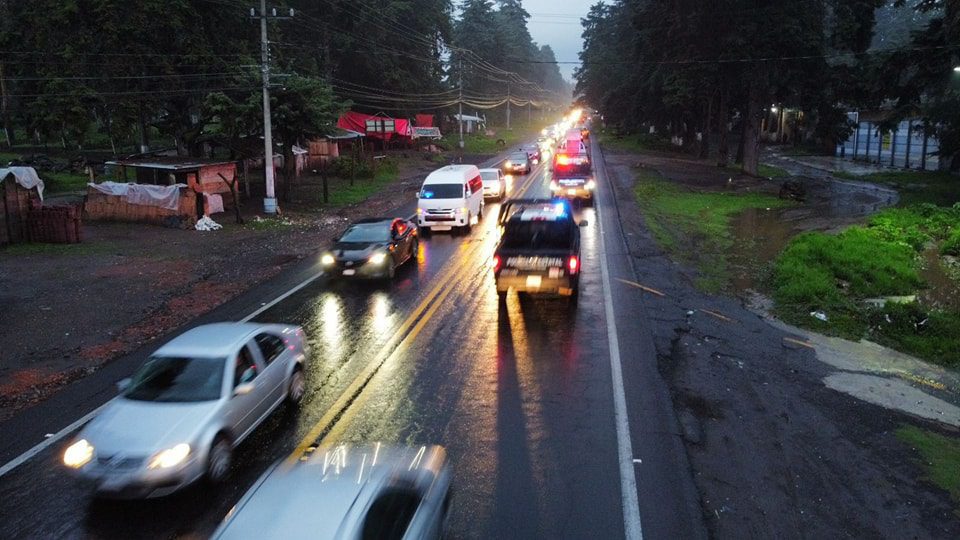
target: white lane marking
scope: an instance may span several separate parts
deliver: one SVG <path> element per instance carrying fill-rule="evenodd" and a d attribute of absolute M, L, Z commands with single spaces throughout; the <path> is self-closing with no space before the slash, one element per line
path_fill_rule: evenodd
<path fill-rule="evenodd" d="M 95 416 L 114 399 L 111 399 L 55 434 L 49 436 L 46 440 L 30 449 L 11 461 L 0 467 L 0 478 L 15 469 L 61 439 L 68 435 L 83 425 Z"/>
<path fill-rule="evenodd" d="M 614 407 L 618 449 L 621 486 L 622 507 L 626 540 L 643 540 L 632 446 L 625 395 L 618 337 L 612 298 L 609 273 L 606 264 L 600 264 L 605 306 L 605 313 L 614 398 Z M 607 253 L 604 237 L 602 219 L 600 215 L 600 204 L 596 210 L 602 251 L 605 259 Z"/>
<path fill-rule="evenodd" d="M 252 313 L 240 320 L 239 322 L 244 323 L 248 322 L 265 311 L 308 285 L 320 277 L 324 275 L 324 271 L 320 271 L 271 301 L 263 305 Z"/>

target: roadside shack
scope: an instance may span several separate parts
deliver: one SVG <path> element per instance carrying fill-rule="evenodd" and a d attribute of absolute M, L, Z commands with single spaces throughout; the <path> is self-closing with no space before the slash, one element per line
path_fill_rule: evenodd
<path fill-rule="evenodd" d="M 190 227 L 201 217 L 218 213 L 235 204 L 234 192 L 237 188 L 237 162 L 167 157 L 107 161 L 106 165 L 117 181 L 89 184 L 85 209 L 88 219 L 152 223 L 176 227 Z"/>

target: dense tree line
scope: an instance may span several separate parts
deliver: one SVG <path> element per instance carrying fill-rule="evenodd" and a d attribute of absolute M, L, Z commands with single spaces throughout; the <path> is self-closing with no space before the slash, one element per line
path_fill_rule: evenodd
<path fill-rule="evenodd" d="M 116 153 L 129 153 L 134 142 L 143 147 L 172 142 L 182 155 L 197 155 L 210 139 L 235 149 L 242 138 L 262 133 L 259 19 L 249 14 L 256 0 L 0 0 L 0 143 L 59 143 L 65 148 L 85 148 L 106 140 Z M 472 23 L 454 20 L 457 11 L 451 0 L 277 0 L 267 3 L 282 15 L 294 8 L 294 17 L 269 20 L 269 44 L 275 136 L 287 149 L 305 134 L 327 131 L 344 108 L 406 116 L 419 112 L 454 111 L 459 83 L 450 68 L 453 56 L 469 51 L 465 64 L 476 79 L 465 79 L 465 93 L 487 104 L 507 93 L 506 80 L 516 84 L 511 91 L 518 99 L 533 100 L 563 89 L 565 84 L 554 64 L 505 65 L 500 59 L 504 46 L 517 58 L 554 58 L 548 47 L 537 47 L 530 38 L 522 5 L 518 0 L 498 1 L 491 26 L 478 29 L 473 40 L 463 32 Z M 493 42 L 479 39 L 495 33 Z M 496 60 L 495 66 L 487 66 L 484 59 Z"/>
<path fill-rule="evenodd" d="M 946 160 L 956 154 L 957 80 L 951 66 L 958 65 L 957 2 L 953 0 L 900 0 L 880 11 L 885 26 L 894 25 L 888 10 L 908 4 L 922 14 L 903 23 L 918 28 L 907 47 L 871 49 L 875 32 L 876 12 L 890 2 L 882 0 L 794 0 L 787 2 L 668 0 L 620 0 L 595 4 L 582 22 L 585 43 L 577 76 L 576 92 L 585 102 L 602 110 L 608 122 L 627 132 L 653 129 L 682 138 L 690 150 L 704 157 L 715 155 L 720 166 L 735 158 L 751 175 L 757 172 L 761 124 L 772 103 L 802 111 L 800 130 L 804 141 L 830 150 L 851 131 L 844 112 L 852 108 L 889 107 L 892 99 L 896 102 L 895 112 L 888 117 L 889 124 L 909 115 L 921 115 L 941 139 Z M 730 146 L 732 139 L 740 142 L 735 151 Z"/>

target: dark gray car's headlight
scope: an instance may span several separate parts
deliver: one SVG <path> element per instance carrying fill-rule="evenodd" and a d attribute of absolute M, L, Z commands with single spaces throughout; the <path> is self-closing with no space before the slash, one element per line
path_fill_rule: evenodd
<path fill-rule="evenodd" d="M 383 252 L 376 252 L 370 256 L 368 260 L 371 264 L 376 265 L 380 265 L 384 263 L 387 258 L 387 254 Z"/>

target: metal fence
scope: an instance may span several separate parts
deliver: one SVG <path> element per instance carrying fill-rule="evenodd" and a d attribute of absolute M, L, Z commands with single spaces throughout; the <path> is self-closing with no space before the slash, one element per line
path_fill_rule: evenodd
<path fill-rule="evenodd" d="M 924 133 L 923 123 L 915 119 L 901 121 L 893 131 L 879 132 L 877 123 L 859 120 L 859 113 L 853 112 L 847 115 L 852 124 L 856 126 L 854 131 L 845 142 L 837 146 L 836 155 L 843 158 L 895 167 L 925 170 L 937 170 L 939 166 L 938 152 L 939 146 L 937 139 Z"/>

